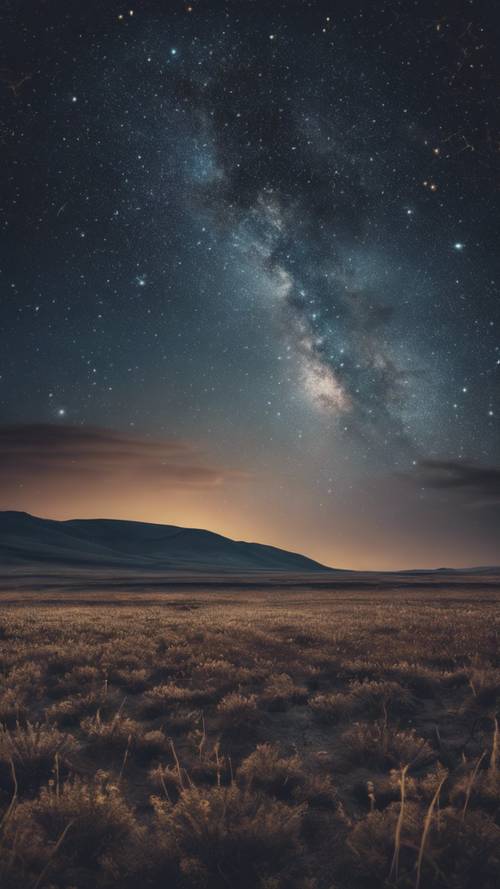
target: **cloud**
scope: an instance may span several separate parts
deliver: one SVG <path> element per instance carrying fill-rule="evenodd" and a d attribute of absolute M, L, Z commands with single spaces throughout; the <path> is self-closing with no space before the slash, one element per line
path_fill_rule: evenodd
<path fill-rule="evenodd" d="M 437 489 L 454 491 L 461 495 L 471 506 L 495 506 L 500 505 L 500 466 L 483 466 L 470 462 L 451 460 L 424 460 L 420 462 L 417 476 L 419 484 L 425 487 Z"/>
<path fill-rule="evenodd" d="M 61 484 L 88 486 L 111 486 L 128 485 L 133 488 L 158 489 L 204 490 L 212 488 L 238 473 L 222 470 L 205 464 L 191 444 L 174 439 L 157 439 L 117 433 L 101 427 L 45 424 L 0 425 L 0 484 L 3 492 L 36 484 L 52 484 L 60 489 Z"/>

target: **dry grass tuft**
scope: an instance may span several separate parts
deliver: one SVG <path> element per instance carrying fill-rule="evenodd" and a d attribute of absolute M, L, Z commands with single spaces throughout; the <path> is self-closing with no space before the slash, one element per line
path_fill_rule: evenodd
<path fill-rule="evenodd" d="M 177 803 L 173 806 L 167 802 L 155 800 L 156 834 L 158 845 L 161 849 L 163 837 L 167 836 L 167 855 L 171 853 L 170 835 L 174 837 L 181 872 L 188 877 L 192 886 L 194 877 L 204 885 L 216 885 L 216 881 L 249 889 L 261 885 L 263 878 L 276 877 L 280 887 L 299 885 L 294 879 L 294 870 L 299 870 L 301 849 L 300 840 L 300 828 L 304 809 L 298 806 L 291 807 L 281 802 L 252 793 L 233 784 L 229 787 L 203 790 L 193 787 L 182 790 Z"/>
<path fill-rule="evenodd" d="M 245 696 L 237 692 L 231 692 L 223 697 L 216 707 L 221 727 L 225 731 L 231 733 L 238 732 L 243 729 L 248 729 L 255 725 L 258 718 L 256 696 L 254 695 Z"/>
<path fill-rule="evenodd" d="M 20 785 L 26 789 L 33 789 L 48 779 L 52 772 L 67 768 L 70 756 L 78 750 L 79 745 L 73 736 L 61 732 L 52 725 L 27 722 L 25 726 L 17 725 L 14 730 L 0 729 L 0 780 L 3 785 L 10 783 L 10 778 L 13 766 Z"/>

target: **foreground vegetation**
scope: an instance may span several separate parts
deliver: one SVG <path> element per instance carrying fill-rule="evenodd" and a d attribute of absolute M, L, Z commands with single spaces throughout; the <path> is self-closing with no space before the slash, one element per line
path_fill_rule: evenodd
<path fill-rule="evenodd" d="M 11 604 L 0 609 L 0 881 L 2 889 L 85 889 L 111 887 L 163 889 L 376 889 L 381 886 L 420 889 L 494 889 L 500 885 L 500 660 L 497 601 L 494 591 L 482 598 L 434 590 L 426 594 L 274 592 L 267 594 L 164 596 L 144 607 L 125 598 L 119 603 Z"/>

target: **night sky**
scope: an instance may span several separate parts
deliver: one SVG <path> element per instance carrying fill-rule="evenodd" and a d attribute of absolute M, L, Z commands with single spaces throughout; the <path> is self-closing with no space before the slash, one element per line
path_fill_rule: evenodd
<path fill-rule="evenodd" d="M 500 561 L 500 237 L 499 212 L 500 130 L 500 10 L 495 2 L 459 0 L 452 2 L 274 2 L 262 0 L 114 3 L 4 0 L 2 4 L 0 92 L 1 199 L 0 506 L 56 518 L 107 516 L 189 525 L 294 549 L 339 567 L 401 567 L 496 564 Z"/>

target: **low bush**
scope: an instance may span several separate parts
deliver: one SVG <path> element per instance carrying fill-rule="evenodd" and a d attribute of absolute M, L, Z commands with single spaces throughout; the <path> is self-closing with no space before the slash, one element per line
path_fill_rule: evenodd
<path fill-rule="evenodd" d="M 294 879 L 301 871 L 301 850 L 300 831 L 304 808 L 300 806 L 289 806 L 282 802 L 265 797 L 233 784 L 229 787 L 204 790 L 192 787 L 182 791 L 175 805 L 155 800 L 155 834 L 159 849 L 166 839 L 166 858 L 171 856 L 171 838 L 173 834 L 181 872 L 188 881 L 188 885 L 236 885 L 242 889 L 253 889 L 264 884 L 266 878 L 275 878 L 275 887 L 300 886 Z"/>
<path fill-rule="evenodd" d="M 14 730 L 0 729 L 0 781 L 3 786 L 10 787 L 12 779 L 12 769 L 14 769 L 19 785 L 26 790 L 36 789 L 41 783 L 47 780 L 54 770 L 59 773 L 66 770 L 69 757 L 79 749 L 79 744 L 72 735 L 63 733 L 51 724 L 32 724 L 28 722 L 24 727 L 18 724 Z"/>

